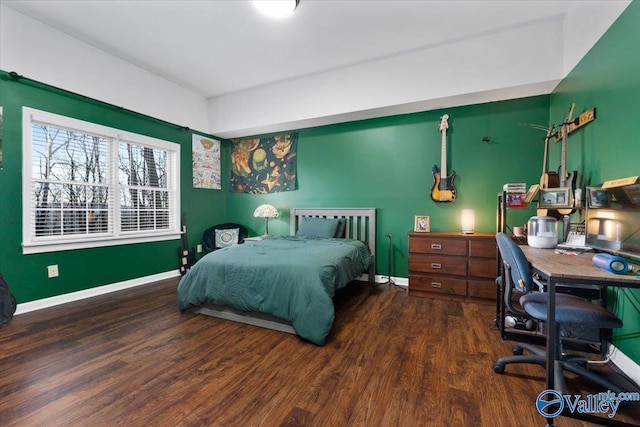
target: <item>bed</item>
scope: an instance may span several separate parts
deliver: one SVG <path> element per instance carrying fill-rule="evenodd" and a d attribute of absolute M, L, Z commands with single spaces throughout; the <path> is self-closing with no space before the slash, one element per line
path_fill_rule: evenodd
<path fill-rule="evenodd" d="M 375 208 L 291 208 L 290 213 L 290 236 L 270 237 L 260 240 L 250 240 L 240 245 L 229 246 L 206 255 L 194 265 L 180 281 L 177 291 L 180 310 L 194 312 L 295 334 L 318 345 L 324 345 L 334 320 L 333 297 L 336 291 L 354 280 L 375 281 Z"/>

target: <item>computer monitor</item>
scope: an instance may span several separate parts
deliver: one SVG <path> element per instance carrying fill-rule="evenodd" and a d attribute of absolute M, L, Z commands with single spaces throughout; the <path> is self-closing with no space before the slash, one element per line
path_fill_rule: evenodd
<path fill-rule="evenodd" d="M 636 259 L 640 259 L 640 211 L 631 209 L 617 209 L 600 208 L 589 210 L 586 222 L 586 245 L 603 251 L 629 257 Z"/>

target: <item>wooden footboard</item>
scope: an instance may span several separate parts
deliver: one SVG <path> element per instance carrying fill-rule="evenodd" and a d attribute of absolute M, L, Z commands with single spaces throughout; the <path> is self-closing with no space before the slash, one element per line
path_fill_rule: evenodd
<path fill-rule="evenodd" d="M 233 321 L 275 330 L 292 334 L 297 334 L 291 323 L 277 317 L 262 313 L 242 311 L 226 306 L 210 304 L 208 305 L 197 307 L 192 310 L 195 313 L 211 316 Z"/>

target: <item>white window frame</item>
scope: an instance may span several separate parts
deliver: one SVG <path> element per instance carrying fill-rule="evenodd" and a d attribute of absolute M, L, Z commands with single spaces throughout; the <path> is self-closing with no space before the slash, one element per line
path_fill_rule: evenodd
<path fill-rule="evenodd" d="M 42 253 L 78 249 L 181 239 L 180 208 L 181 204 L 180 193 L 180 144 L 150 137 L 27 107 L 23 107 L 23 140 L 22 197 L 23 239 L 22 244 L 23 254 Z M 102 136 L 110 140 L 108 151 L 111 161 L 111 169 L 109 187 L 111 220 L 113 225 L 109 233 L 97 235 L 85 234 L 57 236 L 36 236 L 35 230 L 34 195 L 32 188 L 33 179 L 32 162 L 33 133 L 32 128 L 33 122 L 43 122 L 59 127 Z M 127 142 L 167 151 L 169 159 L 167 163 L 170 170 L 167 179 L 167 189 L 173 202 L 169 207 L 169 228 L 160 230 L 128 231 L 121 231 L 120 186 L 118 180 L 118 146 L 120 142 Z"/>

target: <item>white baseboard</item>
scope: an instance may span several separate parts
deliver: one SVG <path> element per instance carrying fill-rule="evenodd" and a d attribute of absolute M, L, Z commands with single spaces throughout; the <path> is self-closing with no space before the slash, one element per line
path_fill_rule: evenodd
<path fill-rule="evenodd" d="M 120 282 L 79 291 L 56 296 L 33 301 L 19 304 L 17 306 L 15 314 L 17 315 L 54 306 L 84 299 L 134 287 L 144 285 L 158 281 L 174 278 L 179 276 L 178 269 L 170 271 Z"/>
<path fill-rule="evenodd" d="M 640 366 L 612 344 L 609 344 L 609 354 L 611 361 L 623 371 L 636 385 L 640 385 Z"/>
<path fill-rule="evenodd" d="M 391 280 L 397 285 L 405 287 L 408 287 L 408 278 L 391 277 Z M 389 276 L 383 275 L 376 275 L 375 278 L 375 282 L 378 283 L 386 283 L 389 278 Z"/>

